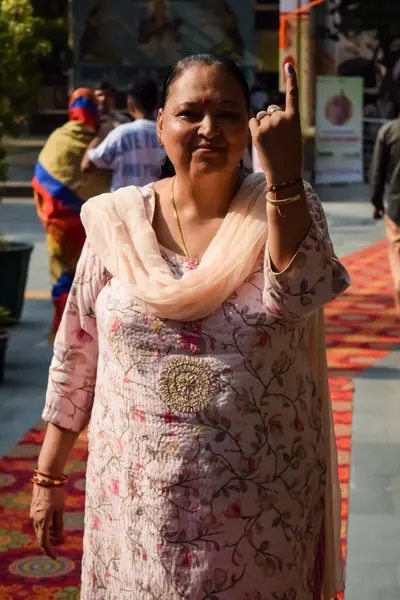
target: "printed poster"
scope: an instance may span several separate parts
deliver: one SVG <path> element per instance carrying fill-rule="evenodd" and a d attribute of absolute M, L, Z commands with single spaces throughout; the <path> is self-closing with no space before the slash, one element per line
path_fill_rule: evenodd
<path fill-rule="evenodd" d="M 315 182 L 321 184 L 363 182 L 363 80 L 359 77 L 318 76 L 316 90 L 316 115 L 315 150 L 316 154 L 315 167 Z"/>

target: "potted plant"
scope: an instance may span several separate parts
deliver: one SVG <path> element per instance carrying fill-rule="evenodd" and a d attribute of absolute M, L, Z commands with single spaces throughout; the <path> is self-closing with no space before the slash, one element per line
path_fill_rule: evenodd
<path fill-rule="evenodd" d="M 4 307 L 0 305 L 0 385 L 3 381 L 4 377 L 5 363 L 5 359 L 8 343 L 8 331 L 2 327 L 6 324 L 9 317 L 9 311 Z"/>
<path fill-rule="evenodd" d="M 8 312 L 8 317 L 3 317 L 3 321 L 7 318 L 7 325 L 18 323 L 22 312 L 31 252 L 33 249 L 33 244 L 22 242 L 18 242 L 7 240 L 0 235 L 0 306 L 3 306 Z"/>

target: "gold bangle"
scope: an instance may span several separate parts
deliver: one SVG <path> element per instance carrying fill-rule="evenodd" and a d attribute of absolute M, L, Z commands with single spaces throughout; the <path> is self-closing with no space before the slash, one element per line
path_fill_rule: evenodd
<path fill-rule="evenodd" d="M 287 181 L 283 181 L 279 183 L 270 185 L 267 186 L 266 190 L 267 194 L 269 192 L 274 192 L 294 185 L 303 181 L 302 177 L 298 177 Z"/>
<path fill-rule="evenodd" d="M 65 484 L 58 485 L 54 484 L 51 484 L 39 483 L 33 476 L 30 481 L 34 484 L 40 487 L 49 488 L 60 488 L 65 486 Z"/>
<path fill-rule="evenodd" d="M 34 472 L 34 474 L 40 475 L 40 476 L 48 479 L 57 481 L 58 480 L 63 480 L 67 481 L 67 476 L 63 474 L 59 477 L 54 477 L 45 473 L 38 471 L 40 470 L 35 469 Z"/>
<path fill-rule="evenodd" d="M 61 487 L 65 486 L 67 482 L 65 481 L 46 481 L 42 478 L 39 476 L 34 476 L 31 478 L 31 482 L 42 487 Z"/>
<path fill-rule="evenodd" d="M 58 487 L 65 486 L 68 480 L 66 476 L 63 475 L 61 479 L 58 479 L 46 476 L 42 474 L 37 471 L 35 471 L 33 476 L 31 482 L 47 487 Z"/>
<path fill-rule="evenodd" d="M 304 196 L 305 191 L 303 189 L 301 192 L 292 197 L 286 198 L 279 200 L 270 200 L 267 196 L 267 202 L 271 204 L 271 205 L 278 206 L 287 205 L 296 202 L 301 199 L 305 197 Z"/>

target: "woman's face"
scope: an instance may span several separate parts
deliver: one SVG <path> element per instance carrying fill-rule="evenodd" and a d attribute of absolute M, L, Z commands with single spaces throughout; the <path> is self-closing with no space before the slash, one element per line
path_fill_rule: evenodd
<path fill-rule="evenodd" d="M 188 69 L 171 85 L 165 107 L 158 112 L 158 132 L 167 153 L 177 172 L 195 175 L 224 170 L 236 171 L 246 149 L 249 139 L 249 131 L 248 124 L 249 116 L 244 95 L 240 85 L 231 74 L 225 73 L 220 66 L 194 65 Z"/>

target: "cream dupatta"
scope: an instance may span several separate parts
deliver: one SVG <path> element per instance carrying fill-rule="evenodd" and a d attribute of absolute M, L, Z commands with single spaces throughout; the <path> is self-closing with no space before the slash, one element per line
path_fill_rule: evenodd
<path fill-rule="evenodd" d="M 121 281 L 128 293 L 150 313 L 163 318 L 181 321 L 192 321 L 206 317 L 216 310 L 248 276 L 266 242 L 267 235 L 266 212 L 266 183 L 264 174 L 254 174 L 244 180 L 217 234 L 207 249 L 197 269 L 186 272 L 181 279 L 176 279 L 161 255 L 159 247 L 151 222 L 154 206 L 144 199 L 139 188 L 129 187 L 93 198 L 84 205 L 81 216 L 93 252 L 99 255 L 106 269 Z M 310 359 L 322 404 L 327 476 L 324 525 L 325 529 L 325 564 L 322 600 L 329 600 L 343 588 L 343 570 L 340 540 L 340 490 L 338 476 L 336 445 L 328 384 L 323 315 L 322 309 L 310 316 L 309 343 Z"/>

